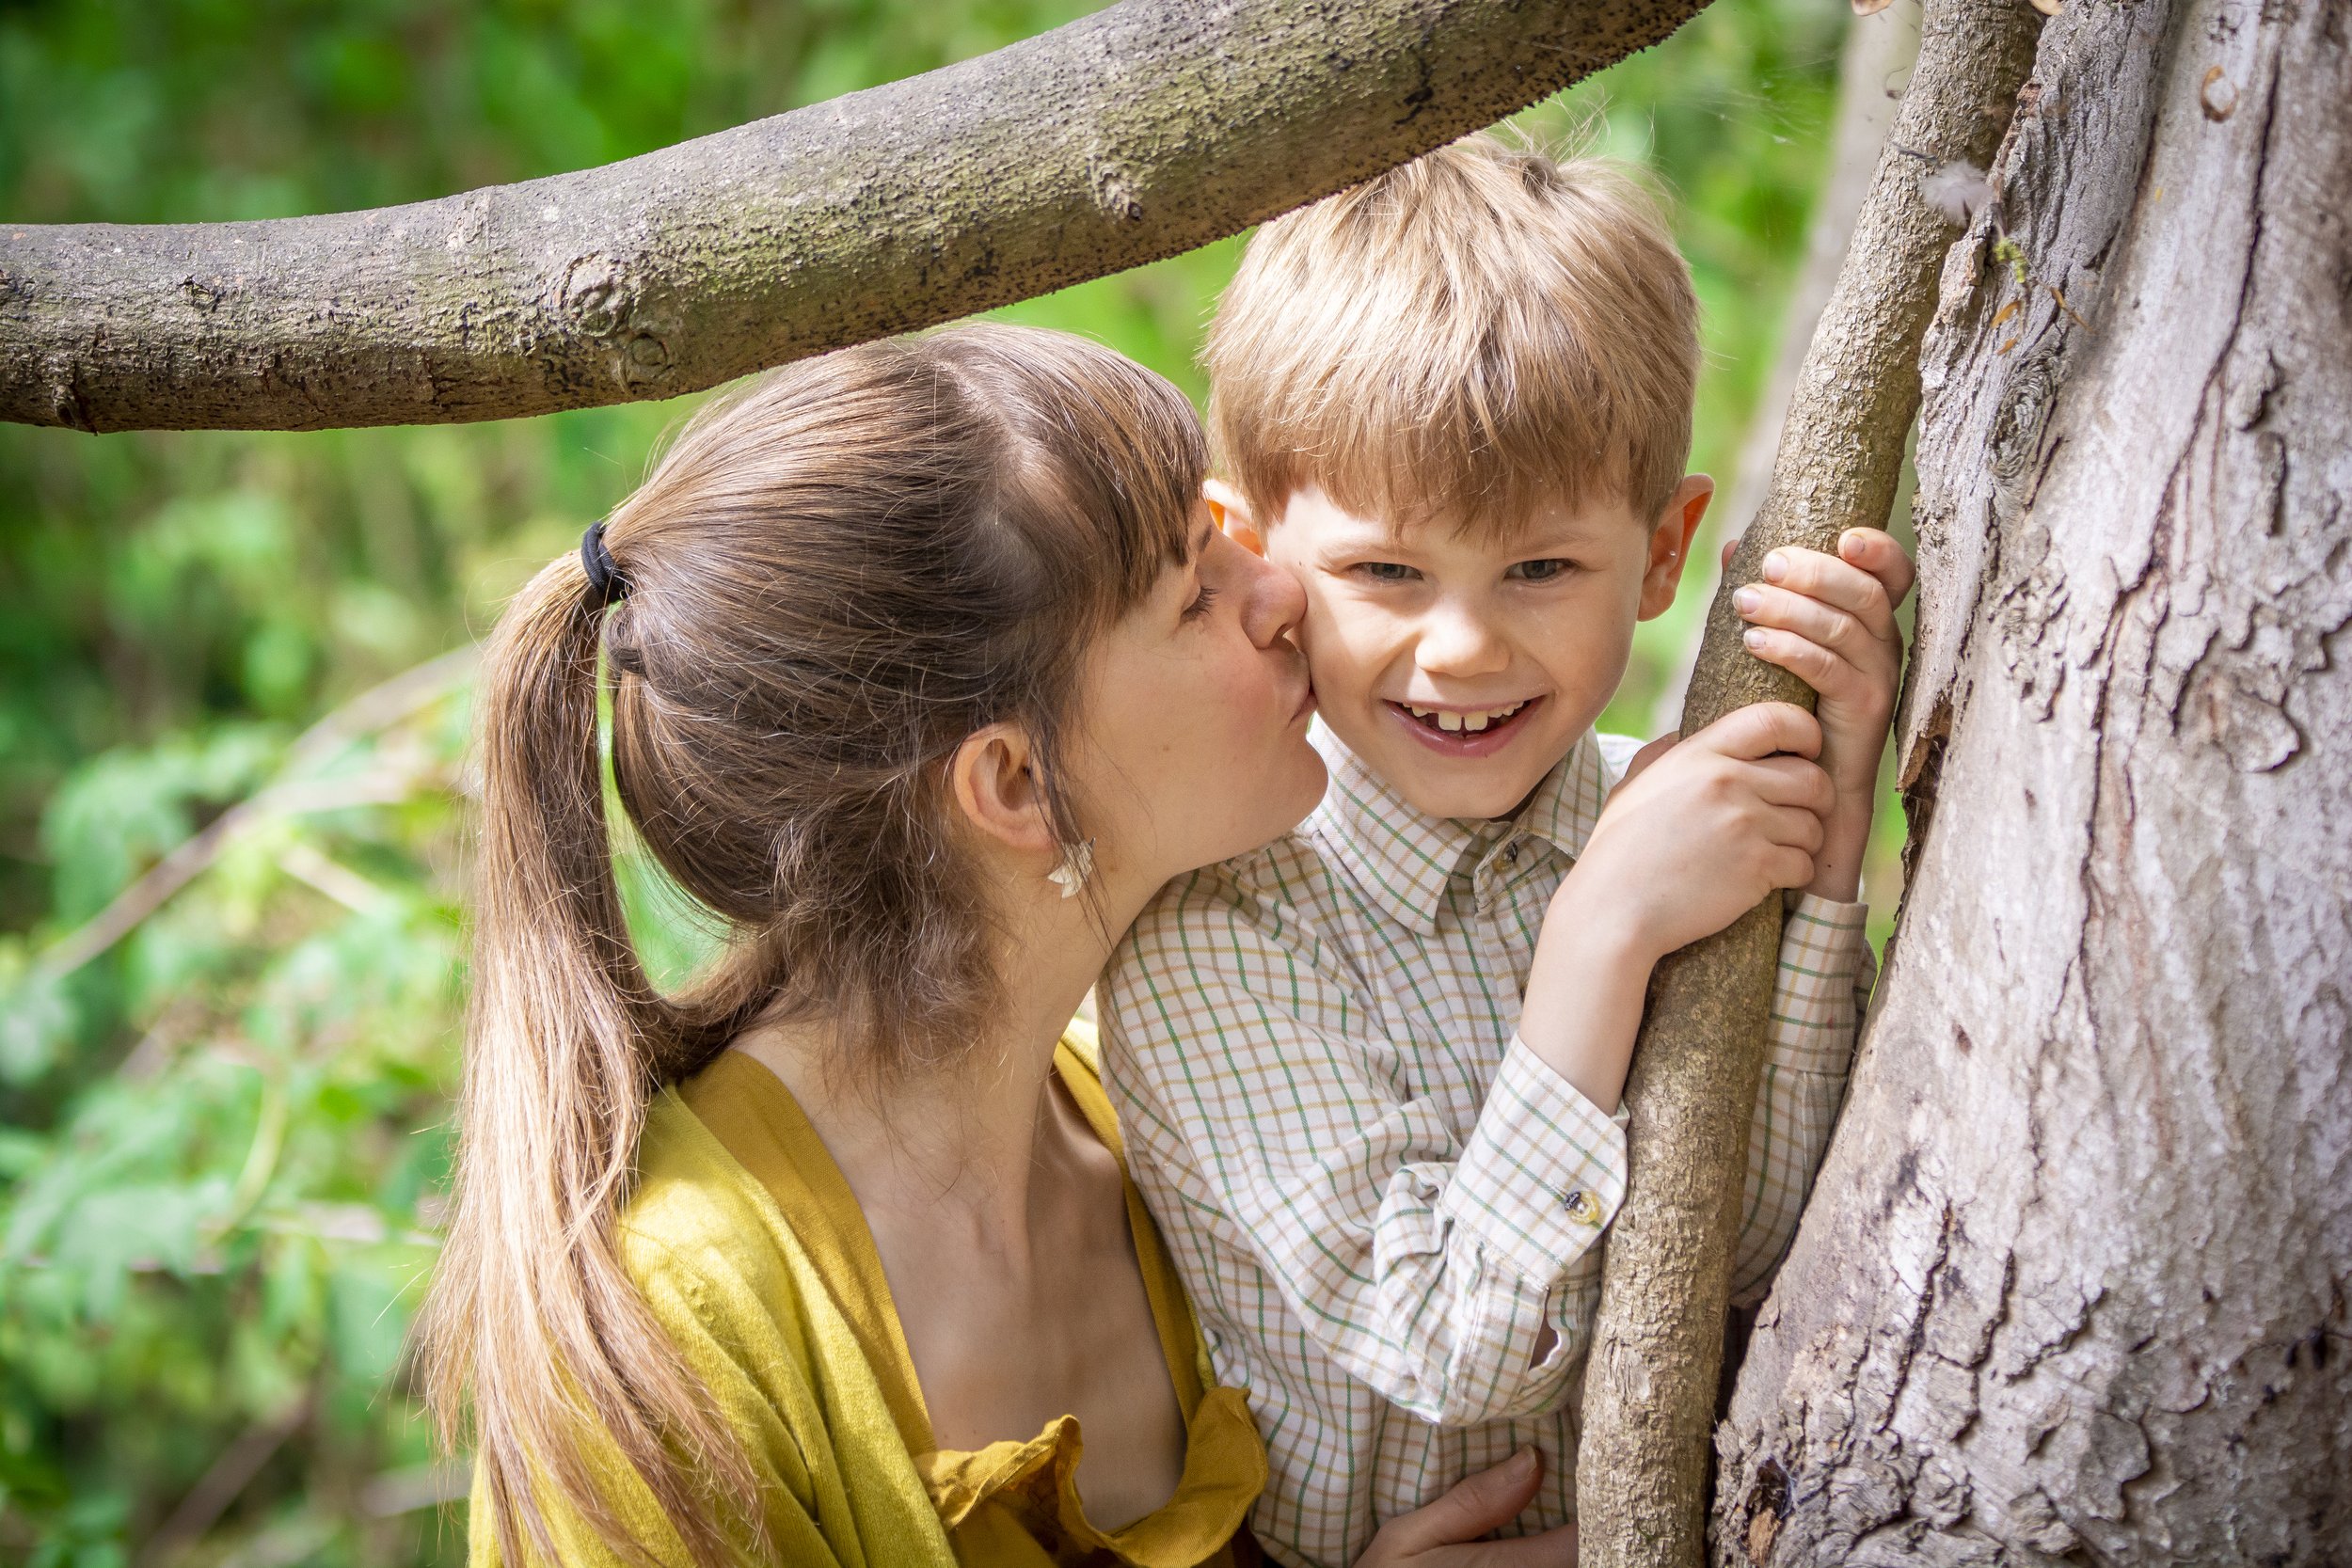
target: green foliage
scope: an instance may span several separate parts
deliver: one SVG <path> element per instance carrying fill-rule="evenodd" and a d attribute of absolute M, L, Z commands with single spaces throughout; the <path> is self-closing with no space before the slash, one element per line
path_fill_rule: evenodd
<path fill-rule="evenodd" d="M 463 994 L 465 669 L 403 675 L 485 630 L 503 595 L 628 490 L 676 404 L 476 427 L 305 435 L 79 435 L 0 428 L 0 1560 L 96 1568 L 178 1555 L 191 1564 L 410 1563 L 455 1560 L 463 1538 L 423 1506 L 462 1487 L 463 1470 L 437 1469 L 403 1368 L 403 1336 L 434 1252 Z M 0 9 L 0 199 L 13 221 L 220 219 L 380 204 L 607 161 L 999 45 L 1087 8 L 1064 0 L 826 0 L 775 7 L 707 0 L 359 0 L 331 8 L 283 0 L 61 0 Z M 1843 8 L 1832 0 L 1724 0 L 1674 40 L 1528 118 L 1648 165 L 1673 200 L 1708 315 L 1698 464 L 1726 469 L 1772 350 L 1819 167 Z M 1202 393 L 1192 353 L 1238 241 L 1004 311 L 1103 338 Z M 707 931 L 634 859 L 623 877 L 655 973 L 675 977 L 702 952 Z M 1661 662 L 1647 641 L 1619 721 L 1639 725 Z M 156 881 L 193 851 L 201 864 L 182 887 Z"/>

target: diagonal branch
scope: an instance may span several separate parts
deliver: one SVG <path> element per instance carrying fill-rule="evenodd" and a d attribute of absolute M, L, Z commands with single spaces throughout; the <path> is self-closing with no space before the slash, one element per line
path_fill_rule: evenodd
<path fill-rule="evenodd" d="M 1721 932 L 1661 962 L 1628 1084 L 1631 1180 L 1606 1248 L 1601 1302 L 1586 1374 L 1579 1478 L 1580 1552 L 1587 1568 L 1696 1568 L 1703 1556 L 1707 1442 L 1715 1403 L 1731 1252 L 1779 944 L 1782 903 L 1776 895 Z M 1957 230 L 1921 194 L 1922 177 L 1954 161 L 1989 166 L 2031 64 L 2040 18 L 2021 0 L 1927 0 L 1919 57 L 1803 368 L 1782 434 L 1772 483 L 1713 602 L 1683 718 L 1685 734 L 1753 701 L 1813 702 L 1801 681 L 1747 655 L 1729 590 L 1758 578 L 1763 555 L 1785 545 L 1829 550 L 1846 528 L 1883 526 L 1897 488 L 1905 435 L 1919 405 L 1918 349 L 1934 305 L 1938 268 Z"/>
<path fill-rule="evenodd" d="M 346 744 L 405 720 L 469 677 L 479 660 L 479 647 L 469 644 L 412 668 L 363 692 L 315 723 L 293 744 L 275 780 L 262 790 L 227 809 L 199 832 L 181 843 L 109 901 L 97 914 L 43 950 L 36 960 L 36 973 L 52 981 L 75 972 L 120 941 L 212 864 L 245 831 L 271 818 L 403 801 L 415 794 L 410 780 L 375 774 L 325 781 L 304 777 L 309 769 L 334 757 Z"/>
<path fill-rule="evenodd" d="M 984 309 L 1178 253 L 1310 201 L 1499 119 L 1665 37 L 1704 7 L 1701 0 L 1130 0 L 986 56 L 603 167 L 389 209 L 278 220 L 181 226 L 0 226 L 0 419 L 79 428 L 310 428 L 487 420 L 687 393 L 788 359 Z"/>

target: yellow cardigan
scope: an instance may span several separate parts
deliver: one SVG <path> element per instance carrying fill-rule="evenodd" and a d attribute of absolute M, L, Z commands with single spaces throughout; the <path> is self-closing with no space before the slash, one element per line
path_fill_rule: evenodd
<path fill-rule="evenodd" d="M 1267 1478 L 1265 1457 L 1241 1393 L 1204 1386 L 1205 1356 L 1165 1246 L 1130 1182 L 1129 1213 L 1142 1275 L 1188 1433 L 1183 1481 L 1166 1506 L 1113 1533 L 1086 1521 L 1073 1481 L 1082 1445 L 1075 1418 L 1062 1416 L 1032 1439 L 999 1442 L 976 1452 L 938 1450 L 878 1255 L 848 1184 L 783 1084 L 752 1058 L 732 1051 L 651 1106 L 640 1155 L 640 1181 L 618 1227 L 623 1260 L 648 1305 L 741 1441 L 759 1481 L 770 1550 L 738 1543 L 739 1560 L 829 1568 L 1058 1568 L 1078 1563 L 1155 1568 L 1239 1568 L 1259 1559 L 1242 1523 Z M 609 1449 L 593 1460 L 613 1510 L 663 1565 L 690 1560 L 633 1469 Z M 1115 1122 L 1099 1083 L 1091 1033 L 1075 1022 L 1056 1053 L 1057 1071 L 1105 1146 L 1121 1152 Z M 564 1568 L 619 1568 L 625 1562 L 570 1511 L 551 1511 L 550 1520 Z M 472 1501 L 469 1568 L 498 1568 L 487 1497 L 478 1484 Z"/>

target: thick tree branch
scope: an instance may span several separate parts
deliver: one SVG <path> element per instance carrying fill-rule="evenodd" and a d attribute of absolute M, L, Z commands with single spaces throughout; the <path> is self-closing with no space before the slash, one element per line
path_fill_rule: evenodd
<path fill-rule="evenodd" d="M 1717 1387 L 1730 1257 L 1781 929 L 1781 901 L 1774 896 L 1718 935 L 1672 956 L 1660 966 L 1626 1095 L 1630 1111 L 1631 1181 L 1607 1244 L 1602 1297 L 1587 1374 L 1579 1479 L 1580 1548 L 1585 1568 L 1693 1568 L 1702 1560 L 1707 1443 Z M 2039 18 L 2022 0 L 1927 0 L 1919 58 L 1786 417 L 1772 483 L 1714 601 L 1682 723 L 1687 734 L 1753 701 L 1812 701 L 1797 679 L 1747 655 L 1728 590 L 1759 578 L 1762 555 L 1784 545 L 1828 550 L 1846 528 L 1883 526 L 1897 487 L 1904 437 L 1919 404 L 1918 349 L 1934 303 L 1938 267 L 1958 228 L 1921 197 L 1922 178 L 1952 162 L 1990 163 L 2031 62 Z"/>
<path fill-rule="evenodd" d="M 391 209 L 282 220 L 184 226 L 0 226 L 0 419 L 85 428 L 307 428 L 486 420 L 685 393 L 812 353 L 967 314 L 1174 254 L 1327 194 L 1494 120 L 1665 37 L 1704 6 L 1697 0 L 1131 0 L 981 58 L 603 167 Z"/>

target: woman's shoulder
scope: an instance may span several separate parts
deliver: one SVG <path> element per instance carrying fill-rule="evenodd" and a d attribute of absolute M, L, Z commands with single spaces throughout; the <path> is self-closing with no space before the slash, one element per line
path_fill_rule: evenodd
<path fill-rule="evenodd" d="M 620 1215 L 616 1240 L 625 1268 L 657 1311 L 664 1299 L 690 1302 L 706 1316 L 732 1306 L 774 1318 L 798 1291 L 799 1281 L 787 1255 L 788 1229 L 753 1176 L 740 1165 L 675 1091 L 665 1089 L 652 1099 L 640 1142 L 636 1184 Z"/>

